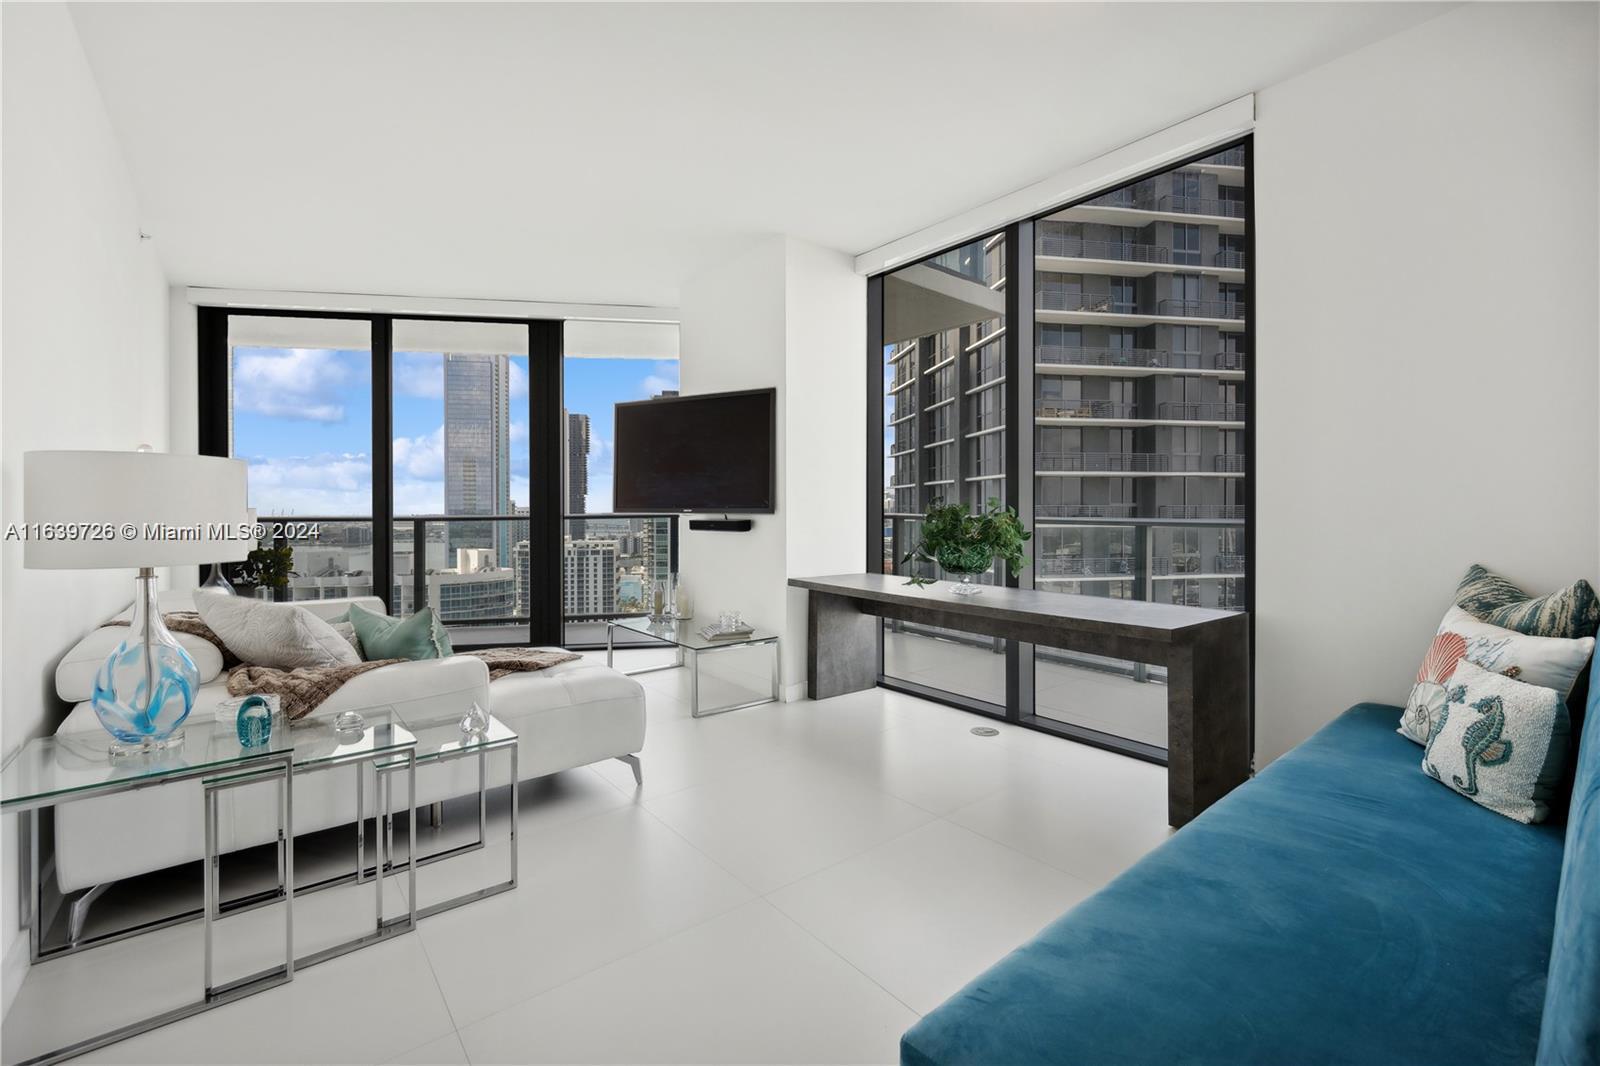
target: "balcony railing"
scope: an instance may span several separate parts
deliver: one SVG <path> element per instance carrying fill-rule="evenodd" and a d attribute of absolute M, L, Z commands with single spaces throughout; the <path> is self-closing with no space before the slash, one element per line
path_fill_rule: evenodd
<path fill-rule="evenodd" d="M 1246 311 L 1244 300 L 1205 300 L 1165 299 L 1158 302 L 1158 313 L 1167 316 L 1197 317 L 1227 319 L 1244 319 Z"/>
<path fill-rule="evenodd" d="M 1246 457 L 1241 454 L 1219 454 L 1214 457 L 1214 468 L 1217 472 L 1232 473 L 1243 473 L 1246 468 Z"/>
<path fill-rule="evenodd" d="M 1092 240 L 1066 236 L 1042 234 L 1036 240 L 1036 254 L 1063 257 L 1159 264 L 1171 263 L 1171 251 L 1163 246 L 1143 243 Z"/>
<path fill-rule="evenodd" d="M 1244 218 L 1244 205 L 1242 201 L 1179 195 L 1164 195 L 1158 196 L 1137 193 L 1131 188 L 1123 188 L 1101 196 L 1087 202 L 1086 206 L 1095 206 L 1235 218 Z"/>
<path fill-rule="evenodd" d="M 1244 148 L 1240 146 L 1226 149 L 1198 162 L 1202 165 L 1231 166 L 1245 166 Z"/>
<path fill-rule="evenodd" d="M 1210 354 L 1161 350 L 1071 346 L 1045 343 L 1036 346 L 1036 361 L 1047 364 L 1190 370 L 1241 370 L 1244 356 L 1241 352 L 1221 352 Z"/>
<path fill-rule="evenodd" d="M 1113 419 L 1128 419 L 1136 417 L 1136 405 L 1131 403 L 1102 400 L 1079 401 L 1075 402 L 1041 400 L 1036 403 L 1036 416 L 1046 418 Z"/>
<path fill-rule="evenodd" d="M 1066 292 L 1051 290 L 1037 290 L 1036 295 L 1036 306 L 1041 309 L 1063 311 L 1086 311 L 1108 313 L 1133 313 L 1136 305 L 1125 301 L 1114 301 L 1110 294 L 1101 294 Z"/>
<path fill-rule="evenodd" d="M 1244 520 L 1247 516 L 1247 508 L 1243 505 L 1211 504 L 1187 504 L 1183 505 L 1158 505 L 1158 517 L 1176 519 L 1199 520 L 1213 519 L 1226 520 Z"/>
<path fill-rule="evenodd" d="M 1131 518 L 1136 516 L 1137 504 L 1131 503 L 1080 504 L 1042 504 L 1036 506 L 1036 516 L 1044 518 Z"/>
<path fill-rule="evenodd" d="M 1235 269 L 1246 269 L 1246 255 L 1243 251 L 1227 250 L 1220 250 L 1213 256 L 1213 266 Z"/>
<path fill-rule="evenodd" d="M 1091 576 L 1132 576 L 1134 572 L 1133 559 L 1126 557 L 1116 557 L 1046 556 L 1037 561 L 1036 575 L 1041 576 L 1086 577 Z"/>
<path fill-rule="evenodd" d="M 1153 576 L 1176 576 L 1206 573 L 1236 575 L 1246 573 L 1245 558 L 1243 554 L 1218 553 L 1208 564 L 1199 554 L 1181 554 L 1154 557 L 1151 562 Z"/>
<path fill-rule="evenodd" d="M 1147 472 L 1198 471 L 1200 467 L 1200 453 L 1088 452 L 1045 452 L 1036 455 L 1036 469 L 1048 471 L 1120 472 Z"/>
<path fill-rule="evenodd" d="M 1212 402 L 1163 402 L 1158 405 L 1157 418 L 1171 420 L 1244 421 L 1246 412 L 1246 405 L 1242 403 Z"/>
<path fill-rule="evenodd" d="M 1204 215 L 1234 218 L 1242 218 L 1244 214 L 1244 204 L 1240 201 L 1179 195 L 1164 195 L 1154 201 L 1154 210 L 1165 212 Z"/>

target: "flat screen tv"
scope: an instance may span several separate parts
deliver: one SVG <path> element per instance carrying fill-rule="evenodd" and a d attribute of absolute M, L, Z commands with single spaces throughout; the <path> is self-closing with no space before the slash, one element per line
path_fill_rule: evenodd
<path fill-rule="evenodd" d="M 615 405 L 614 507 L 617 512 L 742 513 L 772 513 L 775 508 L 775 389 L 766 389 L 657 399 Z"/>

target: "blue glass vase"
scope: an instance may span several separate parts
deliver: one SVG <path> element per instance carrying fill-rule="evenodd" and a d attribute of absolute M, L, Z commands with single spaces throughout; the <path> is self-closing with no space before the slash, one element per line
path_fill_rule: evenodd
<path fill-rule="evenodd" d="M 111 748 L 114 754 L 159 750 L 182 742 L 181 726 L 191 712 L 200 677 L 193 661 L 164 624 L 159 610 L 153 569 L 141 568 L 137 581 L 137 592 L 128 637 L 117 646 L 95 677 L 91 703 L 102 725 L 116 741 Z"/>

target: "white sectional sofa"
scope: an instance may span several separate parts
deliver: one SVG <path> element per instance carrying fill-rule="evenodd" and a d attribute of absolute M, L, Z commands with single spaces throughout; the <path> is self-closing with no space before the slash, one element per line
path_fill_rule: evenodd
<path fill-rule="evenodd" d="M 580 660 L 541 671 L 509 675 L 491 683 L 483 661 L 461 654 L 447 659 L 394 664 L 355 677 L 294 729 L 327 728 L 338 713 L 388 704 L 414 720 L 461 715 L 475 700 L 518 733 L 518 774 L 523 781 L 615 757 L 631 762 L 637 778 L 645 733 L 644 691 L 636 681 L 612 669 Z M 200 783 L 190 782 L 61 806 L 57 811 L 55 849 L 57 885 L 65 893 L 203 858 Z M 353 769 L 346 768 L 295 777 L 295 830 L 298 835 L 356 821 Z M 276 836 L 275 800 L 269 788 L 228 789 L 219 796 L 220 849 L 225 852 L 272 842 Z M 75 706 L 56 733 L 104 733 L 87 698 L 94 671 L 110 650 L 98 648 L 111 634 L 87 640 L 65 656 L 57 670 L 58 693 Z M 418 806 L 477 791 L 478 777 L 473 759 L 418 767 Z M 199 662 L 203 682 L 188 725 L 211 725 L 217 703 L 226 697 L 225 676 Z M 377 597 L 297 602 L 323 618 L 333 619 L 355 604 L 380 612 L 385 608 Z M 193 600 L 185 593 L 163 593 L 162 611 L 191 610 Z"/>

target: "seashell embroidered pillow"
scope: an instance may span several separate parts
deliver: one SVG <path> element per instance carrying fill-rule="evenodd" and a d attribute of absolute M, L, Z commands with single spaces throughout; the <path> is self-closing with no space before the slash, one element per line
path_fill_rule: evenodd
<path fill-rule="evenodd" d="M 1457 606 L 1448 610 L 1423 661 L 1401 717 L 1398 731 L 1419 744 L 1426 744 L 1434 722 L 1446 699 L 1446 687 L 1463 659 L 1487 670 L 1528 684 L 1551 689 L 1564 701 L 1588 662 L 1596 644 L 1593 637 L 1570 639 L 1532 636 L 1479 621 Z"/>

